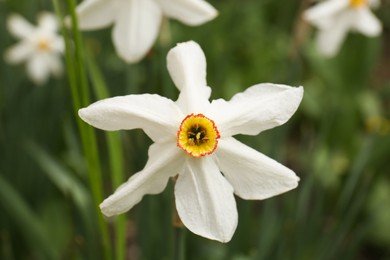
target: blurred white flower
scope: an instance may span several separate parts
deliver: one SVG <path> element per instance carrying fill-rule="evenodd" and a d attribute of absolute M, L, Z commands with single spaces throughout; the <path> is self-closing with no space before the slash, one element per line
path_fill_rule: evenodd
<path fill-rule="evenodd" d="M 113 25 L 112 39 L 118 55 L 126 61 L 130 63 L 135 63 L 142 59 L 147 53 L 153 45 L 158 34 L 160 27 L 163 15 L 178 20 L 187 25 L 194 26 L 202 24 L 215 18 L 218 13 L 212 6 L 203 0 L 84 0 L 77 8 L 79 26 L 81 30 L 92 30 L 99 29 Z"/>
<path fill-rule="evenodd" d="M 304 14 L 304 19 L 316 26 L 319 30 L 316 41 L 319 51 L 324 55 L 330 57 L 334 56 L 340 48 L 342 43 L 345 38 L 348 31 L 356 31 L 370 37 L 378 36 L 382 32 L 382 27 L 380 22 L 371 11 L 369 7 L 377 7 L 381 3 L 377 0 L 326 0 L 308 9 Z"/>
<path fill-rule="evenodd" d="M 245 92 L 237 94 L 229 101 L 219 99 L 209 102 L 211 91 L 206 82 L 206 61 L 203 51 L 196 42 L 180 43 L 168 53 L 167 64 L 169 72 L 180 93 L 176 102 L 158 95 L 146 94 L 115 97 L 99 101 L 85 108 L 79 110 L 79 116 L 85 121 L 95 127 L 108 131 L 141 128 L 154 142 L 149 149 L 149 159 L 144 169 L 135 174 L 100 205 L 102 211 L 107 217 L 126 212 L 142 199 L 145 194 L 156 194 L 163 191 L 170 177 L 178 175 L 175 185 L 175 200 L 178 213 L 184 225 L 193 232 L 205 237 L 223 242 L 230 241 L 236 228 L 238 219 L 234 194 L 244 199 L 266 199 L 297 187 L 299 179 L 294 172 L 279 163 L 236 140 L 232 136 L 238 134 L 256 135 L 262 131 L 275 127 L 284 123 L 294 114 L 300 103 L 303 96 L 303 88 L 272 84 L 259 84 L 248 88 Z"/>
<path fill-rule="evenodd" d="M 62 74 L 63 66 L 61 59 L 61 55 L 64 49 L 64 43 L 63 38 L 56 33 L 58 28 L 56 17 L 52 14 L 46 12 L 39 15 L 38 20 L 38 25 L 34 26 L 18 14 L 13 14 L 8 17 L 7 22 L 8 29 L 12 35 L 21 40 L 18 43 L 6 50 L 5 55 L 5 59 L 8 63 L 17 64 L 25 62 L 28 76 L 35 83 L 39 85 L 44 84 L 51 74 L 58 76 Z"/>

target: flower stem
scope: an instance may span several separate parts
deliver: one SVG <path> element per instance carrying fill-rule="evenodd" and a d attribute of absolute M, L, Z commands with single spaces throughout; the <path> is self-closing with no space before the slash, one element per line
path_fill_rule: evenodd
<path fill-rule="evenodd" d="M 123 157 L 121 137 L 119 132 L 105 132 L 105 134 L 107 145 L 110 163 L 110 175 L 112 179 L 112 185 L 115 190 L 125 180 L 123 175 L 124 171 L 123 167 L 124 163 Z M 96 95 L 97 99 L 101 100 L 109 97 L 110 96 L 108 88 L 100 71 L 97 65 L 94 61 L 90 53 L 86 51 L 88 72 L 90 76 L 93 88 Z M 120 260 L 125 259 L 126 241 L 125 242 L 126 234 L 126 219 L 125 215 L 116 216 L 114 230 L 115 228 L 115 259 Z"/>
<path fill-rule="evenodd" d="M 174 227 L 174 237 L 175 235 L 174 242 L 174 259 L 177 260 L 184 260 L 185 258 L 185 231 L 183 227 Z"/>
<path fill-rule="evenodd" d="M 81 36 L 77 27 L 77 18 L 75 12 L 75 4 L 74 0 L 67 0 L 67 5 L 71 15 L 72 25 L 72 34 L 74 42 L 74 46 L 72 45 L 69 34 L 62 23 L 61 28 L 64 39 L 66 48 L 65 53 L 65 60 L 72 98 L 74 114 L 77 115 L 77 110 L 84 106 L 89 105 L 90 101 L 89 92 L 86 75 L 84 67 L 83 50 Z M 94 130 L 85 124 L 76 116 L 76 119 L 81 137 L 82 145 L 85 156 L 89 182 L 95 207 L 101 235 L 104 255 L 105 259 L 111 259 L 112 256 L 110 243 L 108 227 L 98 207 L 99 203 L 103 200 L 102 185 L 102 177 L 96 137 Z M 58 0 L 52 0 L 54 8 L 61 22 L 63 17 L 59 2 Z"/>
<path fill-rule="evenodd" d="M 185 229 L 183 223 L 182 223 L 180 218 L 178 215 L 175 205 L 174 206 L 173 218 L 174 236 L 174 246 L 173 259 L 176 260 L 184 260 L 185 258 L 186 243 L 185 242 Z"/>

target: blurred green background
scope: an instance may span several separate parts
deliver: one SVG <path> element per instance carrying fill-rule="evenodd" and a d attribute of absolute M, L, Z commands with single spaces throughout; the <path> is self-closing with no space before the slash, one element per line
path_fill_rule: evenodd
<path fill-rule="evenodd" d="M 90 103 L 101 98 L 98 86 L 108 85 L 108 96 L 142 93 L 156 93 L 175 99 L 178 93 L 166 70 L 166 53 L 178 42 L 193 40 L 201 45 L 207 57 L 207 80 L 213 91 L 212 98 L 222 97 L 226 99 L 254 84 L 266 82 L 305 86 L 304 98 L 297 112 L 287 124 L 254 136 L 237 136 L 242 141 L 294 170 L 301 179 L 298 189 L 264 201 L 247 201 L 237 198 L 240 222 L 231 243 L 223 244 L 205 239 L 184 230 L 186 259 L 390 259 L 390 1 L 382 1 L 382 5 L 375 13 L 383 23 L 383 35 L 374 39 L 351 33 L 346 40 L 338 56 L 329 60 L 320 56 L 313 43 L 314 29 L 301 21 L 300 16 L 309 1 L 239 0 L 209 0 L 221 13 L 216 19 L 200 27 L 189 27 L 175 21 L 164 21 L 160 36 L 150 53 L 138 64 L 128 65 L 118 58 L 112 46 L 110 28 L 82 34 L 88 56 L 84 61 L 87 68 Z M 37 87 L 28 80 L 23 66 L 10 66 L 0 59 L 0 259 L 174 259 L 176 234 L 172 224 L 172 182 L 161 195 L 147 196 L 120 219 L 103 220 L 91 191 L 91 181 L 94 177 L 87 164 L 79 129 L 87 129 L 96 137 L 102 177 L 101 196 L 107 197 L 117 185 L 142 168 L 147 160 L 147 149 L 151 142 L 141 130 L 122 131 L 111 136 L 81 123 L 74 112 L 74 97 L 66 75 L 59 79 L 51 79 L 43 86 Z M 11 13 L 19 13 L 35 25 L 37 14 L 43 10 L 55 12 L 51 0 L 1 0 L 0 5 L 0 53 L 16 42 L 5 27 L 7 16 Z M 60 9 L 66 14 L 70 6 L 60 0 Z M 121 172 L 113 179 L 112 166 Z"/>

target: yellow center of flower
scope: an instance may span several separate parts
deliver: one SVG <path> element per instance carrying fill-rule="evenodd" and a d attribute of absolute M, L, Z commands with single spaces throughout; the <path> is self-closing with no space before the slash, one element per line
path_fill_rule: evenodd
<path fill-rule="evenodd" d="M 50 42 L 46 39 L 39 39 L 38 44 L 38 49 L 41 51 L 46 51 L 50 50 Z"/>
<path fill-rule="evenodd" d="M 357 8 L 362 7 L 367 4 L 367 0 L 350 0 L 350 4 L 353 8 Z"/>
<path fill-rule="evenodd" d="M 177 134 L 177 145 L 181 148 L 187 153 L 197 158 L 206 155 L 213 153 L 217 146 L 220 135 L 214 121 L 201 114 L 193 115 L 195 114 L 191 114 L 184 118 L 180 126 L 180 128 Z"/>

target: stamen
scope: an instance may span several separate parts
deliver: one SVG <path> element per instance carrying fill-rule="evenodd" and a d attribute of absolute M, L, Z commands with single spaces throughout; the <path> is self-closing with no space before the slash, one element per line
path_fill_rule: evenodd
<path fill-rule="evenodd" d="M 213 153 L 217 146 L 220 136 L 218 130 L 213 121 L 202 114 L 190 114 L 183 120 L 180 126 L 177 136 L 177 145 L 189 154 L 197 158 L 206 155 Z"/>

